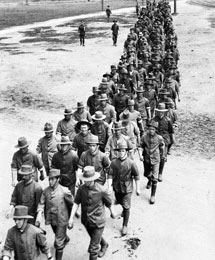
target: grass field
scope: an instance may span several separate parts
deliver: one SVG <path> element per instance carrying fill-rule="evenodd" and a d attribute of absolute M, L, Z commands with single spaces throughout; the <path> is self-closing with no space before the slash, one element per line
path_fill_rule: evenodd
<path fill-rule="evenodd" d="M 101 10 L 101 1 L 95 1 L 90 2 L 83 2 L 76 3 L 56 1 L 54 2 L 32 2 L 28 5 L 24 5 L 23 3 L 13 4 L 10 5 L 5 3 L 5 7 L 2 3 L 0 9 L 0 30 L 8 27 L 22 25 L 37 22 L 45 21 L 51 19 L 66 17 L 82 14 L 93 13 Z M 116 1 L 104 1 L 104 9 L 108 4 L 111 6 L 112 10 L 125 7 L 130 7 L 135 6 L 136 0 L 123 0 L 119 1 L 115 0 Z"/>

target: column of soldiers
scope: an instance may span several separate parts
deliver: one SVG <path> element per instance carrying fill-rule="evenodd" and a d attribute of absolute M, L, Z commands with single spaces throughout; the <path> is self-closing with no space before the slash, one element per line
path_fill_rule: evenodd
<path fill-rule="evenodd" d="M 13 216 L 16 225 L 8 231 L 3 253 L 3 260 L 10 259 L 13 251 L 16 259 L 40 259 L 41 252 L 45 254 L 48 259 L 54 259 L 51 254 L 46 239 L 44 230 L 40 228 L 44 216 L 46 225 L 50 225 L 55 235 L 55 260 L 62 260 L 64 247 L 69 243 L 70 239 L 67 233 L 67 228 L 72 229 L 74 216 L 80 217 L 78 209 L 81 204 L 81 221 L 90 236 L 89 259 L 94 260 L 99 257 L 103 257 L 109 245 L 103 236 L 105 224 L 105 215 L 104 206 L 109 208 L 111 217 L 116 218 L 111 194 L 114 190 L 115 202 L 122 206 L 122 215 L 123 220 L 121 233 L 124 237 L 128 232 L 127 228 L 131 209 L 131 198 L 133 190 L 133 180 L 136 185 L 136 194 L 140 196 L 140 170 L 134 160 L 138 155 L 143 164 L 143 173 L 147 180 L 146 188 L 151 189 L 150 204 L 154 204 L 157 183 L 163 181 L 163 170 L 170 150 L 175 141 L 174 130 L 177 126 L 177 115 L 176 111 L 179 100 L 180 76 L 177 66 L 179 59 L 179 53 L 177 47 L 177 39 L 172 20 L 171 11 L 168 1 L 163 0 L 156 2 L 147 1 L 147 6 L 137 9 L 138 19 L 125 40 L 123 53 L 118 64 L 110 66 L 110 72 L 105 73 L 99 85 L 92 88 L 92 95 L 88 97 L 86 109 L 82 101 L 78 102 L 76 111 L 66 108 L 64 112 L 64 118 L 58 122 L 55 134 L 52 124 L 46 123 L 43 130 L 45 134 L 39 141 L 35 152 L 29 150 L 30 142 L 24 137 L 20 137 L 16 146 L 19 150 L 14 153 L 11 165 L 13 193 L 11 197 L 10 207 L 6 215 L 8 217 Z M 42 182 L 47 175 L 49 182 L 49 186 L 43 190 L 38 182 L 38 170 L 40 174 L 39 178 Z"/>

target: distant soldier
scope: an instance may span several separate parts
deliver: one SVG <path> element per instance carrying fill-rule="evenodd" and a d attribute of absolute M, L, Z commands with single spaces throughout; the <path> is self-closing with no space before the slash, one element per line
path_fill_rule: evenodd
<path fill-rule="evenodd" d="M 79 35 L 80 41 L 80 45 L 86 46 L 85 45 L 85 33 L 86 29 L 85 25 L 83 21 L 81 21 L 81 23 L 78 28 Z"/>
<path fill-rule="evenodd" d="M 76 109 L 78 110 L 74 111 L 73 116 L 73 117 L 77 122 L 81 121 L 86 120 L 90 122 L 92 121 L 91 116 L 89 112 L 89 111 L 86 110 L 83 102 L 77 102 L 77 106 Z"/>
<path fill-rule="evenodd" d="M 117 20 L 112 21 L 114 22 L 111 28 L 112 32 L 113 45 L 116 46 L 117 46 L 117 39 L 118 35 L 119 27 L 117 24 Z"/>
<path fill-rule="evenodd" d="M 107 21 L 108 23 L 110 18 L 111 13 L 112 13 L 109 5 L 108 5 L 106 9 Z"/>

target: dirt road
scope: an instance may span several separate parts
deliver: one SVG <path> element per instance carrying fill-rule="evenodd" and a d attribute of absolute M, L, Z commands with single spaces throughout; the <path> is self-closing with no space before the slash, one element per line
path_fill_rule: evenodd
<path fill-rule="evenodd" d="M 145 188 L 146 182 L 141 176 L 141 187 L 142 193 L 140 198 L 133 194 L 131 219 L 129 225 L 129 237 L 137 237 L 142 240 L 137 250 L 130 251 L 126 245 L 125 238 L 120 237 L 121 220 L 108 219 L 105 235 L 109 241 L 110 247 L 104 259 L 175 260 L 215 260 L 215 219 L 214 204 L 215 200 L 214 185 L 214 148 L 215 144 L 214 121 L 215 108 L 214 103 L 215 91 L 213 84 L 215 76 L 214 68 L 214 57 L 215 31 L 210 26 L 210 18 L 215 11 L 187 4 L 183 1 L 178 1 L 178 7 L 179 16 L 174 17 L 175 26 L 179 39 L 179 47 L 181 55 L 180 68 L 182 75 L 181 103 L 179 105 L 179 131 L 176 135 L 177 143 L 172 155 L 168 159 L 164 175 L 164 182 L 158 186 L 157 199 L 155 206 L 148 205 L 149 193 Z M 45 23 L 45 28 L 30 29 L 30 27 L 21 29 L 17 32 L 8 33 L 1 36 L 0 47 L 1 72 L 0 83 L 1 98 L 0 105 L 0 120 L 1 124 L 0 133 L 0 165 L 1 169 L 0 190 L 1 206 L 0 217 L 1 227 L 0 234 L 4 239 L 8 228 L 13 224 L 12 220 L 5 220 L 4 215 L 7 208 L 12 190 L 10 186 L 10 162 L 18 136 L 25 136 L 32 141 L 31 148 L 34 149 L 38 138 L 43 134 L 41 130 L 44 123 L 49 120 L 56 126 L 57 121 L 61 119 L 64 106 L 75 107 L 77 101 L 85 101 L 90 94 L 91 87 L 100 83 L 102 74 L 107 71 L 112 63 L 117 63 L 122 51 L 123 44 L 129 29 L 136 19 L 132 11 L 127 10 L 125 14 L 115 14 L 119 21 L 120 27 L 119 43 L 117 47 L 112 46 L 110 26 L 102 17 L 93 17 L 86 19 L 88 30 L 88 37 L 85 47 L 79 47 L 76 30 L 77 26 L 77 20 L 68 21 L 62 26 Z M 64 259 L 80 260 L 87 259 L 87 253 L 88 237 L 82 225 L 76 220 L 74 229 L 68 232 L 72 240 L 65 250 Z M 53 235 L 49 232 L 48 237 L 52 246 Z M 136 159 L 142 173 L 142 164 Z"/>

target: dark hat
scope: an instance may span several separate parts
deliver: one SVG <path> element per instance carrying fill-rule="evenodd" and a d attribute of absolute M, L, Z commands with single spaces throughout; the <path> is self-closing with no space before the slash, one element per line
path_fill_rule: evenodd
<path fill-rule="evenodd" d="M 33 219 L 33 217 L 29 215 L 28 214 L 28 207 L 21 205 L 17 205 L 16 207 L 15 205 L 15 210 L 13 216 L 14 219 Z"/>
<path fill-rule="evenodd" d="M 52 124 L 47 122 L 48 123 L 45 123 L 44 127 L 43 131 L 44 129 L 44 132 L 53 132 L 54 131 L 53 126 Z"/>
<path fill-rule="evenodd" d="M 117 22 L 116 18 L 115 20 L 114 18 L 113 22 Z"/>
<path fill-rule="evenodd" d="M 107 73 L 103 74 L 103 77 L 109 77 L 107 76 L 111 77 L 111 74 L 109 72 L 105 72 Z"/>
<path fill-rule="evenodd" d="M 171 83 L 172 82 L 172 78 L 170 77 L 169 77 L 164 80 L 164 84 L 167 83 Z M 168 75 L 168 76 L 172 76 L 170 75 L 172 74 Z"/>
<path fill-rule="evenodd" d="M 130 121 L 131 115 L 130 117 L 130 112 L 129 111 L 125 111 L 122 113 L 121 120 L 122 122 L 125 121 L 127 122 Z"/>
<path fill-rule="evenodd" d="M 135 104 L 134 100 L 130 99 L 128 101 L 128 106 L 134 106 Z"/>
<path fill-rule="evenodd" d="M 114 122 L 112 126 L 112 130 L 117 130 L 124 129 L 124 128 L 121 123 L 122 122 Z"/>
<path fill-rule="evenodd" d="M 147 78 L 144 84 L 145 85 L 152 85 L 150 86 L 154 85 L 151 79 Z"/>
<path fill-rule="evenodd" d="M 117 89 L 120 90 L 127 91 L 127 89 L 124 84 L 120 84 L 119 88 Z"/>
<path fill-rule="evenodd" d="M 99 144 L 100 143 L 99 140 L 98 136 L 94 135 L 92 135 L 87 139 L 86 143 L 89 144 Z"/>
<path fill-rule="evenodd" d="M 114 150 L 119 151 L 121 149 L 126 149 L 128 152 L 128 150 L 132 150 L 132 148 L 129 148 L 126 142 L 122 142 L 118 143 L 116 148 L 114 148 Z"/>
<path fill-rule="evenodd" d="M 65 108 L 64 113 L 64 115 L 72 115 L 72 113 L 73 113 L 71 109 Z"/>
<path fill-rule="evenodd" d="M 165 106 L 165 103 L 159 103 L 157 108 L 155 108 L 155 111 L 161 112 L 165 112 L 168 111 Z"/>
<path fill-rule="evenodd" d="M 108 100 L 109 99 L 106 93 L 102 93 L 98 99 L 99 101 Z"/>
<path fill-rule="evenodd" d="M 158 129 L 158 122 L 157 122 L 153 120 L 152 120 L 146 125 L 149 127 L 153 127 L 157 129 Z"/>
<path fill-rule="evenodd" d="M 34 172 L 32 166 L 30 165 L 22 165 L 21 168 L 18 173 L 21 175 L 26 175 L 30 174 Z"/>
<path fill-rule="evenodd" d="M 106 118 L 106 114 L 105 116 L 102 111 L 96 111 L 94 115 L 92 115 L 92 119 L 98 121 L 96 120 L 100 121 L 98 120 L 104 120 Z"/>
<path fill-rule="evenodd" d="M 30 142 L 28 141 L 27 140 L 25 137 L 20 137 L 18 140 L 18 144 L 14 146 L 16 147 L 14 148 L 24 148 L 28 146 L 29 146 Z"/>
<path fill-rule="evenodd" d="M 116 65 L 111 65 L 110 68 L 113 69 L 117 69 Z"/>
<path fill-rule="evenodd" d="M 157 94 L 162 95 L 166 95 L 171 94 L 166 90 L 168 89 L 160 89 L 159 93 Z"/>
<path fill-rule="evenodd" d="M 138 86 L 135 91 L 141 93 L 145 92 L 144 91 L 143 86 Z"/>
<path fill-rule="evenodd" d="M 149 73 L 148 75 L 148 79 L 151 80 L 155 80 L 156 79 L 153 73 Z"/>
<path fill-rule="evenodd" d="M 48 177 L 51 178 L 55 178 L 60 176 L 60 171 L 61 170 L 57 169 L 52 168 L 51 170 L 50 168 L 49 175 Z"/>
<path fill-rule="evenodd" d="M 81 100 L 81 102 L 77 102 L 77 109 L 80 108 L 84 108 L 84 104 Z"/>
<path fill-rule="evenodd" d="M 100 176 L 100 172 L 96 172 L 94 167 L 92 166 L 86 166 L 83 168 L 83 172 L 80 174 L 79 174 L 78 178 L 81 180 L 86 182 L 87 181 L 93 181 L 99 178 Z"/>
<path fill-rule="evenodd" d="M 100 92 L 100 91 L 97 86 L 93 86 L 92 88 L 92 92 Z"/>
<path fill-rule="evenodd" d="M 80 130 L 80 127 L 83 125 L 87 125 L 90 129 L 92 126 L 92 125 L 89 121 L 85 120 L 81 120 L 83 121 L 80 121 L 77 123 L 75 128 L 78 130 Z"/>
<path fill-rule="evenodd" d="M 107 78 L 103 77 L 102 80 L 101 84 L 104 85 L 104 84 L 107 85 L 108 83 Z"/>
<path fill-rule="evenodd" d="M 174 106 L 173 100 L 172 99 L 168 97 L 167 99 L 166 97 L 165 104 L 173 104 Z"/>
<path fill-rule="evenodd" d="M 71 142 L 68 136 L 62 136 L 61 139 L 62 140 L 58 143 L 61 145 L 66 145 L 71 144 Z"/>

